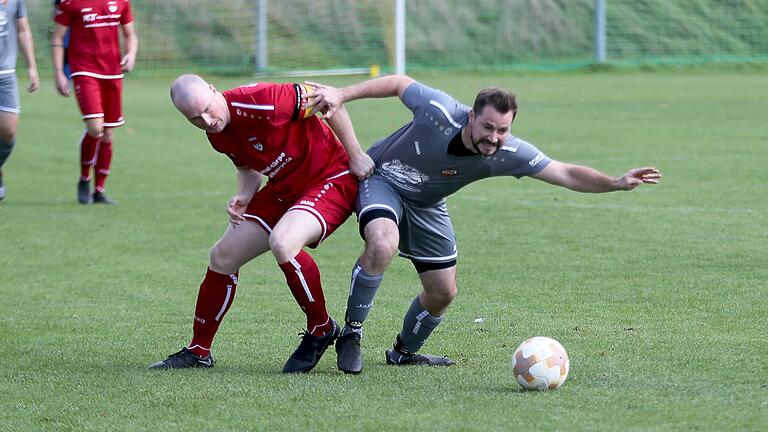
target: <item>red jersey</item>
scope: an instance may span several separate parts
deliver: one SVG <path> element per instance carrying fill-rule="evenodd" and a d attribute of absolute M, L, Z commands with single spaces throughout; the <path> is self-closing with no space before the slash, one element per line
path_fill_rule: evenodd
<path fill-rule="evenodd" d="M 54 21 L 70 28 L 71 32 L 67 54 L 73 76 L 80 75 L 86 75 L 98 78 L 123 78 L 120 63 L 121 59 L 118 26 L 133 22 L 130 6 L 130 0 L 63 0 L 57 6 Z"/>
<path fill-rule="evenodd" d="M 247 166 L 268 177 L 270 186 L 277 195 L 286 200 L 299 198 L 309 185 L 349 171 L 348 158 L 345 150 L 328 126 L 315 115 L 311 115 L 301 107 L 301 95 L 308 90 L 305 86 L 297 84 L 258 83 L 239 87 L 223 92 L 231 117 L 230 123 L 219 133 L 207 133 L 207 137 L 215 150 L 228 155 L 237 167 Z"/>

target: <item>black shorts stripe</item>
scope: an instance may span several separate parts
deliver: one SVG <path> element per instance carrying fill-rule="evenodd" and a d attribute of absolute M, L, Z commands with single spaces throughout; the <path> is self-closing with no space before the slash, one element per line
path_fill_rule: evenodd
<path fill-rule="evenodd" d="M 436 270 L 453 267 L 458 263 L 456 259 L 446 262 L 427 262 L 419 261 L 412 259 L 410 260 L 419 274 L 432 270 Z"/>
<path fill-rule="evenodd" d="M 397 219 L 396 215 L 392 212 L 386 209 L 379 208 L 375 208 L 366 212 L 360 217 L 359 222 L 359 233 L 362 239 L 365 240 L 364 230 L 367 224 L 371 221 L 375 219 L 382 218 L 386 218 L 392 220 L 397 226 Z"/>

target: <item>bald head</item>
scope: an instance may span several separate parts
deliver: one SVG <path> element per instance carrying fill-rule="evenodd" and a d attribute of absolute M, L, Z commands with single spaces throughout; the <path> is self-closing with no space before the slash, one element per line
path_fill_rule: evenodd
<path fill-rule="evenodd" d="M 227 103 L 222 94 L 199 76 L 194 74 L 185 74 L 178 77 L 173 83 L 170 90 L 170 96 L 173 104 L 189 121 L 199 128 L 211 133 L 218 133 L 226 127 L 230 120 Z"/>
<path fill-rule="evenodd" d="M 199 108 L 203 105 L 203 109 L 207 98 L 207 94 L 211 92 L 211 88 L 207 82 L 203 80 L 200 76 L 192 74 L 185 74 L 180 76 L 173 82 L 170 92 L 171 99 L 176 108 L 184 114 L 186 114 Z"/>

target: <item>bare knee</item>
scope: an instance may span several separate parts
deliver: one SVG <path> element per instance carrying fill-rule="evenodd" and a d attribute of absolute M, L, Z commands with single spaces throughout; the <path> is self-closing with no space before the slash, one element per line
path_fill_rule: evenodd
<path fill-rule="evenodd" d="M 296 257 L 304 246 L 304 244 L 299 244 L 293 239 L 282 231 L 277 229 L 272 231 L 269 238 L 269 245 L 272 252 L 278 263 L 285 263 Z"/>
<path fill-rule="evenodd" d="M 437 316 L 444 314 L 448 307 L 457 296 L 458 291 L 455 276 L 455 268 L 449 269 L 429 271 L 419 274 L 421 279 L 424 291 L 420 297 L 422 304 L 432 315 Z"/>
<path fill-rule="evenodd" d="M 0 128 L 0 141 L 3 142 L 9 142 L 13 140 L 15 136 L 16 132 L 16 128 L 14 127 L 4 127 Z"/>
<path fill-rule="evenodd" d="M 451 283 L 434 287 L 424 292 L 434 305 L 446 308 L 450 305 L 457 296 L 458 292 L 457 287 L 455 283 Z"/>
<path fill-rule="evenodd" d="M 89 122 L 87 125 L 87 134 L 92 138 L 102 138 L 104 134 L 105 129 L 102 124 L 98 123 L 93 123 Z"/>
<path fill-rule="evenodd" d="M 0 121 L 0 141 L 7 142 L 11 141 L 15 137 L 17 128 L 17 123 L 16 119 L 8 121 Z"/>
<path fill-rule="evenodd" d="M 113 133 L 113 129 L 111 128 L 102 128 L 102 141 L 107 142 L 112 142 Z"/>
<path fill-rule="evenodd" d="M 230 251 L 218 241 L 211 249 L 210 254 L 209 267 L 214 271 L 223 274 L 232 274 L 238 271 L 241 263 L 236 262 L 235 254 Z"/>
<path fill-rule="evenodd" d="M 360 263 L 366 272 L 374 274 L 383 273 L 397 252 L 399 243 L 399 234 L 396 228 L 394 229 L 385 225 L 377 225 L 369 224 L 365 230 L 366 243 L 364 252 Z"/>

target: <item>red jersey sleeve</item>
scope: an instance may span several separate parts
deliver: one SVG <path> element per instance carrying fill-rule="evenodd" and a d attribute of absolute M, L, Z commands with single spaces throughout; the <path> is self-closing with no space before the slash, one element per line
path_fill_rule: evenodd
<path fill-rule="evenodd" d="M 71 27 L 73 19 L 73 11 L 71 1 L 65 0 L 57 4 L 56 10 L 54 14 L 54 20 L 55 22 L 64 26 Z"/>
<path fill-rule="evenodd" d="M 130 0 L 125 0 L 124 3 L 124 8 L 121 15 L 120 23 L 123 24 L 127 24 L 133 22 L 133 18 L 132 16 Z"/>

